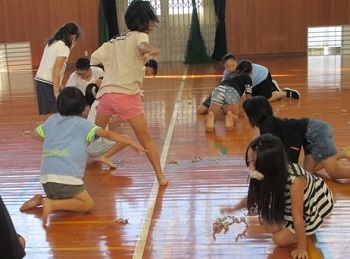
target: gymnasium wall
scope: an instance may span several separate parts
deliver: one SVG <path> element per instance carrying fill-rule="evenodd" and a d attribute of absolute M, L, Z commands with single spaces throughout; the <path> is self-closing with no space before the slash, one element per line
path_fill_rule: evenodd
<path fill-rule="evenodd" d="M 328 26 L 350 24 L 350 1 L 346 0 L 226 0 L 226 21 L 227 41 L 228 51 L 239 55 L 274 54 L 292 55 L 299 54 L 305 55 L 307 50 L 307 26 Z"/>
<path fill-rule="evenodd" d="M 341 25 L 350 24 L 350 1 L 346 0 L 226 0 L 226 24 L 228 51 L 236 54 L 259 55 L 274 54 L 278 55 L 295 54 L 305 54 L 307 43 L 307 26 Z M 0 5 L 0 42 L 30 41 L 32 50 L 32 60 L 34 68 L 38 66 L 46 41 L 59 26 L 68 21 L 77 22 L 82 28 L 85 36 L 72 52 L 69 62 L 73 64 L 78 57 L 84 56 L 86 50 L 89 56 L 98 46 L 98 12 L 99 0 L 13 0 L 9 1 L 1 0 Z"/>
<path fill-rule="evenodd" d="M 38 67 L 46 42 L 60 26 L 66 22 L 71 21 L 78 23 L 83 31 L 83 38 L 72 51 L 69 60 L 70 63 L 74 63 L 77 58 L 83 56 L 87 50 L 89 56 L 98 46 L 98 12 L 99 0 L 8 0 L 0 0 L 0 43 L 24 41 L 31 41 L 32 61 L 34 68 Z"/>

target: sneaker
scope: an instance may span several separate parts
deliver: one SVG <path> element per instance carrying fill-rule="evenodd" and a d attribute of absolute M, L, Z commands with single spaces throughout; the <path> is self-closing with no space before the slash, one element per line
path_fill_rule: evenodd
<path fill-rule="evenodd" d="M 273 90 L 271 91 L 277 91 L 281 92 L 283 90 L 280 89 L 276 80 L 272 80 L 273 84 Z"/>
<path fill-rule="evenodd" d="M 288 98 L 299 99 L 300 99 L 300 93 L 297 91 L 293 89 L 287 88 L 286 88 L 282 91 L 285 91 L 287 95 Z"/>

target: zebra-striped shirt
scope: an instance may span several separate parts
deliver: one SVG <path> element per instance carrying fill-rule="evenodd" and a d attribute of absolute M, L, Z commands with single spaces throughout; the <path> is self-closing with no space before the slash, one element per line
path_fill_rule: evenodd
<path fill-rule="evenodd" d="M 314 175 L 309 173 L 302 168 L 296 164 L 291 163 L 288 170 L 289 172 L 289 176 L 288 181 L 286 185 L 285 196 L 286 199 L 285 204 L 285 215 L 284 217 L 287 222 L 285 226 L 293 233 L 295 232 L 292 216 L 292 208 L 290 192 L 290 188 L 292 184 L 297 176 L 304 176 L 307 181 L 306 187 L 304 189 L 304 199 L 303 217 L 305 225 L 305 229 L 307 236 L 315 233 L 322 223 L 324 218 L 330 214 L 334 206 L 333 196 L 331 191 L 324 181 L 320 178 Z"/>

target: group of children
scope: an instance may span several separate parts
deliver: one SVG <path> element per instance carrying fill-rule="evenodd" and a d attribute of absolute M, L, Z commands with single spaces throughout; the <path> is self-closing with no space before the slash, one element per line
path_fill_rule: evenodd
<path fill-rule="evenodd" d="M 129 145 L 136 151 L 145 153 L 153 166 L 159 185 L 167 185 L 168 182 L 162 171 L 158 152 L 148 130 L 142 106 L 141 88 L 143 84 L 146 58 L 150 55 L 155 56 L 161 51 L 149 44 L 149 35 L 158 21 L 157 15 L 148 1 L 132 1 L 126 11 L 125 20 L 129 31 L 118 36 L 105 43 L 92 54 L 90 61 L 83 58 L 77 61 L 76 70 L 70 77 L 65 88 L 60 91 L 62 77 L 70 51 L 80 38 L 80 29 L 75 23 L 68 23 L 61 27 L 47 43 L 35 80 L 38 98 L 39 114 L 53 114 L 42 124 L 35 129 L 33 136 L 43 142 L 43 155 L 40 173 L 40 180 L 46 195 L 37 194 L 21 206 L 20 210 L 25 211 L 38 206 L 43 205 L 43 224 L 46 226 L 49 214 L 56 210 L 88 212 L 93 208 L 94 202 L 85 188 L 83 180 L 86 167 L 87 154 L 99 157 L 100 161 L 115 168 L 109 157 Z M 332 211 L 334 203 L 332 193 L 323 180 L 312 174 L 324 168 L 332 178 L 350 178 L 350 168 L 338 165 L 337 159 L 343 158 L 350 159 L 350 148 L 338 152 L 335 147 L 331 127 L 327 123 L 312 119 L 283 119 L 274 116 L 270 102 L 285 97 L 299 99 L 300 95 L 297 91 L 287 88 L 281 91 L 266 67 L 243 60 L 238 62 L 232 54 L 227 54 L 222 59 L 225 69 L 222 81 L 197 110 L 198 114 L 208 113 L 205 127 L 208 132 L 213 132 L 216 118 L 221 110 L 226 115 L 225 124 L 227 130 L 232 130 L 238 118 L 238 106 L 243 96 L 251 97 L 243 101 L 242 105 L 252 127 L 258 127 L 261 135 L 252 141 L 247 148 L 246 161 L 250 178 L 248 196 L 238 205 L 221 209 L 223 213 L 231 212 L 243 206 L 257 213 L 272 233 L 274 242 L 282 246 L 296 244 L 296 248 L 292 253 L 293 258 L 307 258 L 306 243 L 306 236 L 314 234 L 326 216 Z M 141 145 L 136 144 L 128 135 L 121 135 L 107 129 L 111 119 L 116 113 L 121 120 L 128 121 Z M 305 149 L 304 169 L 297 164 L 301 147 Z M 87 120 L 82 118 L 87 102 L 91 106 Z M 157 67 L 153 60 L 150 73 L 155 76 Z M 93 66 L 103 65 L 104 71 Z M 79 83 L 82 78 L 85 83 Z"/>
<path fill-rule="evenodd" d="M 271 102 L 280 99 L 284 97 L 296 99 L 300 98 L 299 92 L 293 89 L 286 88 L 282 91 L 275 80 L 273 80 L 269 70 L 264 66 L 252 63 L 248 60 L 242 60 L 238 62 L 236 57 L 230 53 L 224 55 L 221 61 L 225 69 L 223 74 L 222 81 L 214 89 L 208 97 L 197 109 L 197 114 L 207 114 L 205 128 L 207 132 L 212 132 L 214 129 L 214 124 L 221 111 L 225 114 L 225 126 L 227 131 L 232 131 L 238 119 L 239 106 L 242 101 L 252 96 L 263 96 Z"/>

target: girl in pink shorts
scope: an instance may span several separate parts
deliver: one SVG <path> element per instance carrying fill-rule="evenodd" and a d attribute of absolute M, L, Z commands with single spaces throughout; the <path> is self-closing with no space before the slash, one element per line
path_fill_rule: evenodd
<path fill-rule="evenodd" d="M 99 99 L 99 105 L 97 110 L 96 123 L 100 127 L 105 128 L 113 114 L 118 114 L 121 119 L 127 120 L 133 129 L 141 145 L 148 151 L 146 154 L 154 169 L 159 185 L 167 185 L 168 181 L 162 171 L 159 154 L 151 136 L 150 136 L 142 107 L 142 101 L 140 93 L 142 88 L 144 75 L 143 71 L 147 56 L 155 56 L 159 54 L 159 49 L 152 47 L 149 43 L 149 35 L 159 21 L 156 12 L 148 1 L 132 1 L 126 10 L 125 21 L 128 31 L 117 36 L 104 44 L 91 55 L 91 65 L 103 65 L 105 69 L 105 75 L 96 97 Z"/>

